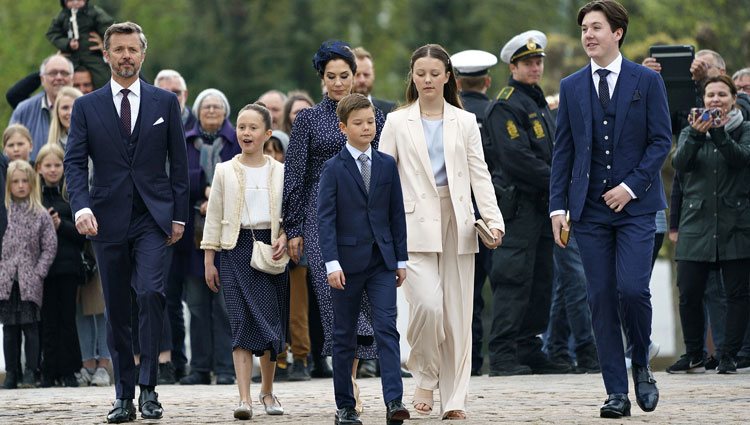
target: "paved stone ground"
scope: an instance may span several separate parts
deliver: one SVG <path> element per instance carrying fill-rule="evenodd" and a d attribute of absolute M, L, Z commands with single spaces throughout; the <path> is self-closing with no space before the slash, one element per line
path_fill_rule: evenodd
<path fill-rule="evenodd" d="M 636 406 L 632 390 L 633 416 L 622 420 L 607 420 L 598 418 L 598 408 L 605 397 L 600 375 L 558 375 L 492 378 L 485 376 L 472 378 L 468 406 L 468 424 L 506 423 L 551 424 L 620 424 L 737 424 L 750 422 L 750 374 L 726 375 L 670 375 L 657 371 L 656 376 L 661 393 L 661 400 L 656 411 L 647 415 Z M 14 424 L 98 424 L 103 423 L 114 393 L 114 388 L 63 388 L 0 390 L 0 424 Z M 236 386 L 183 386 L 175 385 L 156 388 L 166 411 L 162 421 L 145 421 L 139 418 L 136 423 L 173 424 L 216 424 L 237 422 L 231 416 L 237 397 Z M 266 416 L 253 400 L 255 415 L 251 422 L 270 424 L 332 424 L 334 407 L 333 391 L 330 380 L 314 380 L 309 382 L 276 384 L 275 389 L 286 410 L 286 415 L 279 417 Z M 384 409 L 380 395 L 379 379 L 361 379 L 360 383 L 365 411 L 362 417 L 364 424 L 383 424 Z M 422 425 L 440 423 L 438 415 L 420 416 L 409 405 L 414 420 L 405 424 Z M 408 377 L 404 382 L 407 403 L 414 388 L 414 381 Z M 257 397 L 259 385 L 253 384 L 252 393 Z"/>

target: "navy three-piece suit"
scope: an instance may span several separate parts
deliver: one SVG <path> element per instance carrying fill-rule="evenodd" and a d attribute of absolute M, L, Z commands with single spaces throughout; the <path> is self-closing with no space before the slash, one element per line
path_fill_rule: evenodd
<path fill-rule="evenodd" d="M 406 224 L 400 180 L 395 161 L 391 156 L 372 149 L 370 188 L 366 188 L 362 175 L 351 153 L 345 146 L 340 153 L 326 162 L 321 175 L 318 199 L 318 217 L 321 251 L 325 262 L 338 261 L 345 276 L 345 290 L 331 289 L 334 314 L 333 339 L 333 364 L 335 397 L 338 408 L 355 407 L 355 401 L 352 389 L 351 372 L 357 344 L 356 327 L 363 290 L 369 297 L 381 372 L 384 402 L 401 401 L 403 390 L 400 368 L 399 334 L 396 327 L 396 269 L 399 261 L 407 261 Z"/>
<path fill-rule="evenodd" d="M 608 394 L 628 394 L 628 382 L 621 333 L 621 318 L 628 337 L 633 346 L 632 364 L 647 367 L 652 315 L 649 286 L 655 226 L 655 212 L 667 208 L 659 171 L 671 147 L 671 127 L 664 84 L 659 74 L 623 58 L 612 98 L 605 110 L 599 99 L 593 82 L 591 64 L 562 80 L 550 186 L 550 212 L 569 210 L 575 237 L 579 247 L 588 282 L 588 298 L 604 382 Z M 617 214 L 605 204 L 601 195 L 623 182 L 636 196 Z"/>
<path fill-rule="evenodd" d="M 131 136 L 121 127 L 110 84 L 75 101 L 64 162 L 71 207 L 74 212 L 90 208 L 98 224 L 98 235 L 91 236 L 103 286 L 107 318 L 108 342 L 113 362 L 117 399 L 134 399 L 135 376 L 130 317 L 130 289 L 132 284 L 140 309 L 139 325 L 141 356 L 139 384 L 152 386 L 156 384 L 160 335 L 162 328 L 165 300 L 165 280 L 163 263 L 166 257 L 166 241 L 172 232 L 172 221 L 187 222 L 189 211 L 188 182 L 186 148 L 179 104 L 175 95 L 140 81 L 140 108 Z M 88 157 L 93 161 L 93 181 L 89 189 Z"/>

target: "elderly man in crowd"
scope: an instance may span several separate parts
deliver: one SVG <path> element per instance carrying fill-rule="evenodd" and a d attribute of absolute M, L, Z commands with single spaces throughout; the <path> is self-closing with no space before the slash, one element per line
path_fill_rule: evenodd
<path fill-rule="evenodd" d="M 269 110 L 272 116 L 272 130 L 282 130 L 283 114 L 284 105 L 287 99 L 287 96 L 279 90 L 269 90 L 261 95 L 258 99 L 258 101 L 263 103 Z"/>
<path fill-rule="evenodd" d="M 58 92 L 62 87 L 71 85 L 74 72 L 73 64 L 62 55 L 56 54 L 45 58 L 41 65 L 39 73 L 41 78 L 43 91 L 18 104 L 10 119 L 10 124 L 17 123 L 21 124 L 28 128 L 32 136 L 33 148 L 30 159 L 35 159 L 38 152 L 47 141 L 50 124 L 50 112 L 54 105 Z"/>

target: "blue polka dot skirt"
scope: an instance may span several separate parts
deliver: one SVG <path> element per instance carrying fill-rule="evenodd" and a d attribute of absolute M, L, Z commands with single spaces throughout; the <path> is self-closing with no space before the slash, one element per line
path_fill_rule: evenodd
<path fill-rule="evenodd" d="M 220 280 L 226 303 L 231 328 L 233 349 L 238 348 L 250 351 L 257 356 L 261 356 L 269 349 L 273 361 L 277 354 L 285 352 L 289 318 L 289 284 L 287 272 L 277 275 L 272 275 L 253 269 L 250 265 L 253 246 L 253 239 L 251 230 L 241 228 L 235 249 L 221 251 Z M 270 244 L 270 229 L 264 230 L 253 229 L 256 239 Z"/>

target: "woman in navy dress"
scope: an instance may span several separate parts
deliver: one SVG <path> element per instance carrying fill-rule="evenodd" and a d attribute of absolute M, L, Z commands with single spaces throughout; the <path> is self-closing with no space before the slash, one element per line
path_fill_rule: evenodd
<path fill-rule="evenodd" d="M 289 255 L 296 262 L 304 250 L 308 258 L 310 277 L 318 303 L 324 336 L 323 355 L 331 355 L 331 342 L 333 318 L 330 290 L 327 280 L 325 265 L 320 252 L 317 224 L 317 200 L 320 175 L 324 162 L 340 152 L 346 143 L 346 138 L 339 129 L 336 108 L 339 100 L 350 94 L 356 68 L 356 60 L 348 45 L 340 41 L 328 41 L 323 43 L 313 58 L 313 65 L 322 80 L 327 93 L 319 104 L 311 108 L 303 110 L 297 115 L 293 125 L 285 163 L 283 211 L 284 225 L 289 241 Z M 369 316 L 369 302 L 363 299 L 363 308 L 359 318 L 357 359 L 376 359 L 372 328 Z M 376 109 L 376 134 L 372 147 L 377 148 L 379 138 L 384 122 L 384 115 Z"/>

